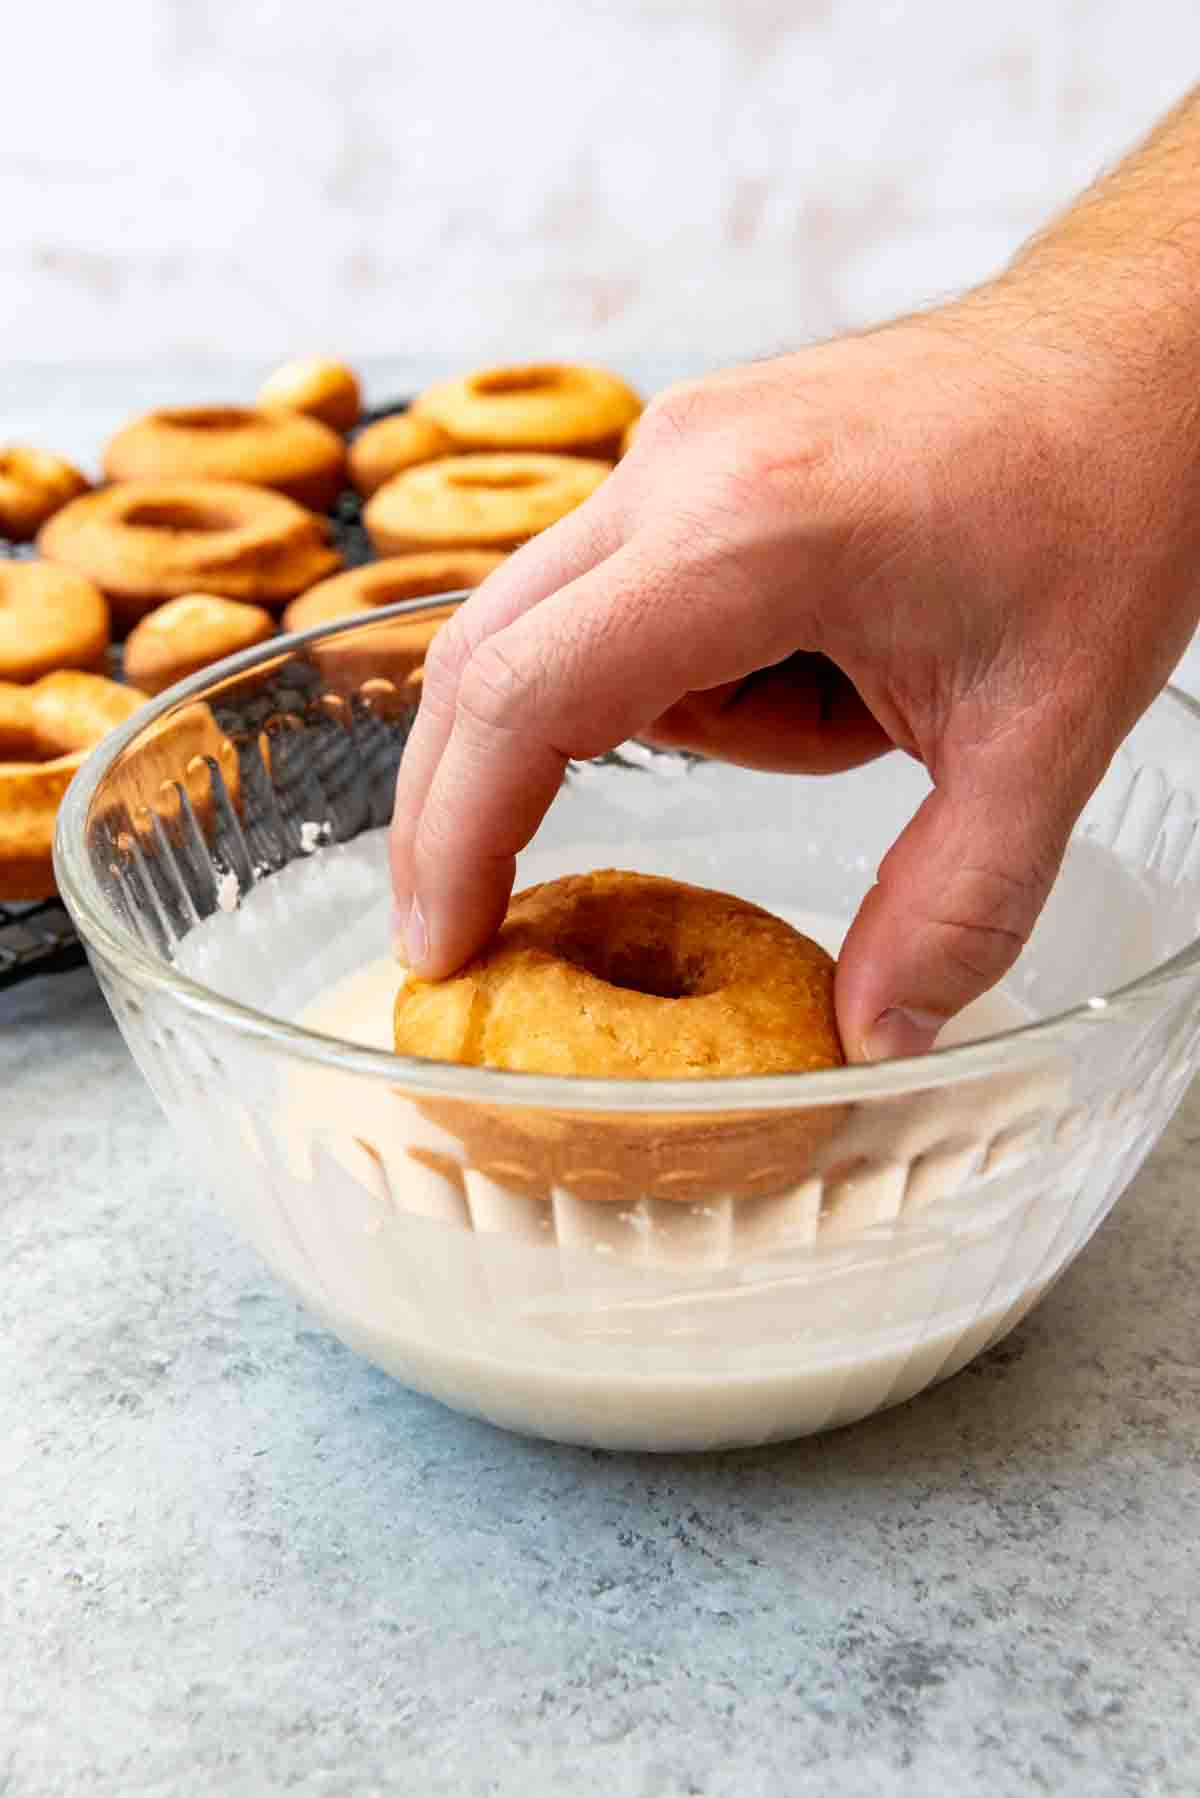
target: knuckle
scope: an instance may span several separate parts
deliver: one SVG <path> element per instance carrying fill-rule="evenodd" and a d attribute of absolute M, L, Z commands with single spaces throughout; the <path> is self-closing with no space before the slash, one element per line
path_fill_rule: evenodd
<path fill-rule="evenodd" d="M 424 681 L 426 690 L 451 688 L 456 684 L 471 653 L 471 645 L 462 624 L 461 609 L 451 616 L 435 634 L 425 654 L 424 663 Z"/>
<path fill-rule="evenodd" d="M 948 907 L 935 921 L 943 929 L 946 957 L 975 980 L 992 980 L 1009 968 L 1023 948 L 1039 912 L 1049 884 L 1041 869 L 1002 871 L 966 865 L 957 875 Z"/>
<path fill-rule="evenodd" d="M 707 394 L 703 381 L 694 380 L 675 383 L 653 398 L 639 419 L 635 442 L 638 447 L 652 449 L 679 440 L 694 431 L 707 412 Z"/>
<path fill-rule="evenodd" d="M 474 649 L 462 670 L 458 692 L 458 710 L 466 719 L 488 731 L 511 731 L 528 707 L 530 682 L 501 639 L 493 637 L 486 640 Z"/>

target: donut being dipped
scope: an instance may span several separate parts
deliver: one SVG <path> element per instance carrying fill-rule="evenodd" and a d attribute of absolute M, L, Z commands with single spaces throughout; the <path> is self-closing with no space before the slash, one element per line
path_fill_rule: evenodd
<path fill-rule="evenodd" d="M 94 584 L 80 575 L 46 562 L 0 561 L 0 682 L 30 682 L 57 669 L 97 670 L 103 665 L 110 638 L 109 608 L 103 595 Z"/>
<path fill-rule="evenodd" d="M 326 425 L 297 411 L 210 406 L 156 409 L 131 420 L 110 438 L 102 454 L 103 467 L 110 481 L 148 480 L 179 481 L 235 481 L 272 489 L 315 511 L 329 509 L 342 486 L 346 450 L 340 437 Z"/>
<path fill-rule="evenodd" d="M 73 464 L 54 454 L 23 445 L 0 446 L 0 535 L 17 542 L 31 541 L 47 518 L 72 499 L 88 490 L 90 483 Z"/>
<path fill-rule="evenodd" d="M 458 378 L 435 383 L 416 397 L 414 414 L 434 420 L 461 449 L 553 452 L 614 459 L 623 433 L 642 410 L 640 398 L 630 385 L 608 370 L 565 362 L 483 368 Z"/>
<path fill-rule="evenodd" d="M 739 898 L 654 876 L 608 870 L 544 883 L 516 896 L 493 943 L 457 975 L 438 983 L 409 979 L 396 996 L 393 1021 L 397 1053 L 526 1073 L 637 1080 L 714 1078 L 811 1072 L 844 1065 L 834 1008 L 834 963 L 824 950 L 779 918 Z M 521 1191 L 546 1195 L 556 1187 L 588 1198 L 697 1197 L 725 1192 L 766 1194 L 801 1179 L 805 1163 L 841 1117 L 842 1107 L 697 1116 L 553 1111 L 439 1099 L 421 1101 L 423 1111 L 460 1138 L 470 1165 Z"/>

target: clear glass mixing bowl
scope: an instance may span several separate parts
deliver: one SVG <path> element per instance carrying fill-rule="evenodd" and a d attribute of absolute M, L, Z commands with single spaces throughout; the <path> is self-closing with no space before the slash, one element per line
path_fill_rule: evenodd
<path fill-rule="evenodd" d="M 164 694 L 91 756 L 62 805 L 56 850 L 59 883 L 132 1054 L 213 1189 L 270 1265 L 341 1338 L 412 1386 L 507 1426 L 571 1442 L 662 1450 L 756 1443 L 848 1423 L 951 1375 L 1016 1324 L 1085 1243 L 1157 1139 L 1196 1067 L 1200 1037 L 1199 709 L 1174 692 L 1159 699 L 1128 740 L 1076 831 L 1059 885 L 1007 990 L 1040 1021 L 918 1060 L 828 1073 L 726 1081 L 614 1082 L 543 1078 L 404 1059 L 298 1024 L 299 1010 L 331 982 L 386 951 L 386 826 L 395 774 L 416 707 L 411 634 L 394 625 L 432 605 L 428 600 L 261 646 Z M 763 775 L 635 747 L 575 768 L 520 870 L 523 881 L 615 864 L 736 891 L 777 911 L 850 918 L 882 854 L 926 791 L 924 774 L 900 756 L 829 781 Z"/>

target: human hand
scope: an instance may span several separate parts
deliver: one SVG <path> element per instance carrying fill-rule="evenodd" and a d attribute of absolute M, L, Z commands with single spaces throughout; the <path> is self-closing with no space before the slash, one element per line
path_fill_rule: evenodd
<path fill-rule="evenodd" d="M 1187 392 L 1162 391 L 1092 335 L 1055 330 L 1020 290 L 983 296 L 867 334 L 669 390 L 644 415 L 631 450 L 590 502 L 509 558 L 441 630 L 426 664 L 422 705 L 399 775 L 392 839 L 393 880 L 411 965 L 434 978 L 453 970 L 499 926 L 512 887 L 515 860 L 556 794 L 568 759 L 600 754 L 632 736 L 761 768 L 834 773 L 898 747 L 924 762 L 934 789 L 886 857 L 846 939 L 837 974 L 838 1023 L 852 1060 L 927 1049 L 942 1022 L 1004 974 L 1019 952 L 1051 887 L 1073 824 L 1123 736 L 1165 679 L 1197 620 L 1194 575 L 1200 520 Z"/>

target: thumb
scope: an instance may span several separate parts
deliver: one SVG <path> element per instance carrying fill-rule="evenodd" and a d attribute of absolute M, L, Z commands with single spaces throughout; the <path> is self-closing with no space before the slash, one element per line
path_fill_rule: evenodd
<path fill-rule="evenodd" d="M 1062 766 L 1035 767 L 1032 756 L 1017 757 L 1009 750 L 997 766 L 985 756 L 963 762 L 929 795 L 884 860 L 848 934 L 839 959 L 836 994 L 839 1024 L 849 1058 L 861 1062 L 925 1052 L 947 1019 L 1002 978 L 1021 952 L 1053 884 L 1084 794 L 1076 805 Z"/>

